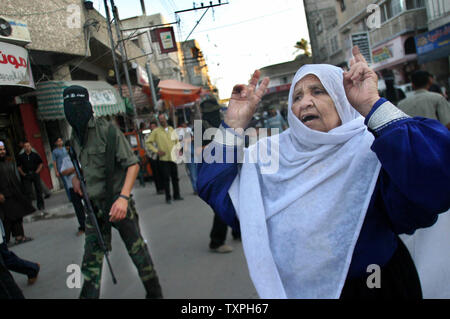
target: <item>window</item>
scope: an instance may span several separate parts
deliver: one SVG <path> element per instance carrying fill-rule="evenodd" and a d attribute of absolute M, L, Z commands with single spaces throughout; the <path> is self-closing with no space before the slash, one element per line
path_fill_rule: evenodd
<path fill-rule="evenodd" d="M 390 3 L 390 7 L 391 15 L 389 18 L 393 17 L 397 15 L 402 12 L 403 7 L 402 2 L 402 0 L 391 0 Z"/>
<path fill-rule="evenodd" d="M 381 5 L 380 9 L 381 15 L 381 23 L 385 22 L 387 19 L 386 8 L 386 4 L 382 4 L 384 5 Z"/>
<path fill-rule="evenodd" d="M 194 66 L 194 71 L 195 75 L 199 76 L 200 74 L 201 76 L 201 67 L 199 66 Z"/>
<path fill-rule="evenodd" d="M 448 0 L 429 0 L 429 4 L 428 2 L 429 8 L 429 14 L 431 19 L 439 18 L 440 17 L 444 15 L 450 11 L 450 4 L 448 4 Z"/>
<path fill-rule="evenodd" d="M 320 19 L 318 20 L 317 20 L 316 24 L 317 34 L 320 34 L 323 30 L 322 23 Z"/>
<path fill-rule="evenodd" d="M 406 0 L 406 10 L 410 10 L 418 8 L 422 8 L 425 7 L 425 0 Z"/>
<path fill-rule="evenodd" d="M 406 9 L 404 7 L 403 0 L 387 0 L 387 1 L 383 3 L 380 7 L 381 15 L 381 21 L 382 23 L 396 16 Z M 416 1 L 424 2 L 422 1 L 424 0 L 412 0 L 412 5 L 415 5 Z"/>
<path fill-rule="evenodd" d="M 338 0 L 340 6 L 341 12 L 345 11 L 346 7 L 345 5 L 345 1 L 343 0 Z"/>
<path fill-rule="evenodd" d="M 334 53 L 339 50 L 338 41 L 336 34 L 335 36 L 333 36 L 330 40 L 330 50 L 331 48 L 330 52 L 333 53 Z"/>

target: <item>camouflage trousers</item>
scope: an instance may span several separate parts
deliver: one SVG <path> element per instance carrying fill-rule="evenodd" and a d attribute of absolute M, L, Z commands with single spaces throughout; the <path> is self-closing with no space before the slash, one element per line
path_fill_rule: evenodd
<path fill-rule="evenodd" d="M 94 208 L 99 226 L 107 249 L 111 252 L 111 231 L 112 227 L 117 229 L 127 249 L 128 253 L 137 269 L 140 278 L 146 291 L 146 298 L 153 298 L 157 299 L 162 298 L 161 286 L 149 252 L 146 244 L 141 235 L 138 220 L 138 216 L 135 206 L 134 201 L 130 199 L 126 218 L 118 222 L 110 223 L 108 215 L 96 207 L 102 207 L 101 204 L 94 203 Z M 99 244 L 96 230 L 89 217 L 86 220 L 84 256 L 81 269 L 84 277 L 84 283 L 80 295 L 80 299 L 88 299 L 99 298 L 104 253 Z"/>

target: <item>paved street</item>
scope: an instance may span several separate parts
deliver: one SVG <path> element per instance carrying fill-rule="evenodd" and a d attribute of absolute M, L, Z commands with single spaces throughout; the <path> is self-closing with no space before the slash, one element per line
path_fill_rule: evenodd
<path fill-rule="evenodd" d="M 179 166 L 181 193 L 185 200 L 167 206 L 164 195 L 155 195 L 155 188 L 153 184 L 147 183 L 145 188 L 141 188 L 137 183 L 133 192 L 140 218 L 140 223 L 143 236 L 147 241 L 159 276 L 165 298 L 257 298 L 257 294 L 250 280 L 241 242 L 233 240 L 230 229 L 227 238 L 227 243 L 235 248 L 234 252 L 227 254 L 210 253 L 208 249 L 209 237 L 214 213 L 199 197 L 192 195 L 192 188 L 184 168 Z M 66 272 L 66 267 L 71 264 L 81 264 L 84 240 L 84 236 L 76 237 L 77 221 L 72 208 L 67 204 L 64 193 L 60 192 L 53 195 L 46 203 L 49 211 L 55 212 L 55 207 L 59 217 L 25 223 L 25 235 L 33 237 L 33 241 L 10 248 L 20 257 L 41 263 L 41 270 L 39 278 L 35 285 L 28 288 L 26 276 L 14 273 L 16 281 L 23 291 L 26 298 L 77 298 L 81 289 L 68 289 L 65 282 L 70 274 Z M 117 232 L 113 231 L 113 249 L 110 257 L 113 268 L 118 281 L 117 286 L 113 284 L 105 262 L 104 262 L 101 298 L 144 298 L 145 292 L 136 271 Z"/>

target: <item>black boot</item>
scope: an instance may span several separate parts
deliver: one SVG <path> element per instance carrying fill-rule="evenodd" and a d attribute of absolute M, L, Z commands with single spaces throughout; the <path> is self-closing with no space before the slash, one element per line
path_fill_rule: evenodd
<path fill-rule="evenodd" d="M 157 276 L 154 277 L 144 282 L 143 282 L 146 292 L 146 299 L 163 299 L 162 291 L 161 287 L 159 283 L 159 280 Z"/>

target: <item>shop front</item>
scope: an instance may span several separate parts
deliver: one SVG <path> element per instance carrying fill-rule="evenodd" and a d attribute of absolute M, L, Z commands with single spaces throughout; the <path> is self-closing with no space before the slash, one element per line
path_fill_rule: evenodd
<path fill-rule="evenodd" d="M 19 96 L 35 91 L 35 86 L 29 61 L 28 51 L 21 46 L 10 43 L 0 41 L 0 140 L 5 143 L 10 159 L 15 161 L 16 157 L 20 150 L 19 143 L 25 140 L 29 140 L 35 150 L 37 150 L 44 162 L 44 168 L 41 172 L 41 177 L 50 189 L 52 186 L 45 156 L 44 148 L 39 128 L 33 118 L 34 110 L 32 105 L 23 103 Z"/>
<path fill-rule="evenodd" d="M 415 37 L 415 41 L 418 57 L 418 63 L 425 69 L 434 75 L 440 85 L 445 85 L 448 91 L 450 87 L 450 57 L 450 23 L 449 23 L 440 27 L 425 33 L 419 35 Z"/>
<path fill-rule="evenodd" d="M 372 49 L 372 68 L 380 75 L 384 74 L 387 71 L 392 71 L 395 77 L 395 83 L 398 85 L 408 83 L 410 82 L 410 76 L 414 71 L 418 69 L 417 60 L 417 55 L 414 44 L 414 37 L 410 34 L 406 34 L 397 37 L 389 41 L 377 46 Z"/>

